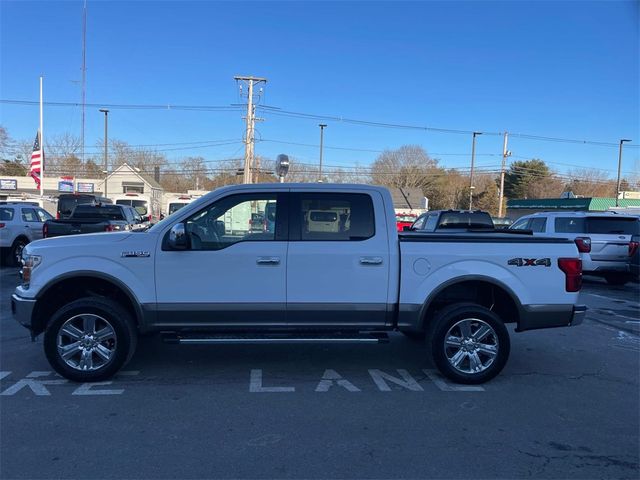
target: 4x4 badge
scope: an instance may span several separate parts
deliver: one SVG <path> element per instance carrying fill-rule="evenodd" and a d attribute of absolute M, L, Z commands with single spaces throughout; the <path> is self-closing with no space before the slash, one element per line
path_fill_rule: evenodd
<path fill-rule="evenodd" d="M 549 267 L 551 266 L 551 262 L 550 258 L 535 259 L 527 258 L 513 258 L 508 261 L 508 265 L 512 265 L 520 267 L 523 266 L 542 266 Z"/>

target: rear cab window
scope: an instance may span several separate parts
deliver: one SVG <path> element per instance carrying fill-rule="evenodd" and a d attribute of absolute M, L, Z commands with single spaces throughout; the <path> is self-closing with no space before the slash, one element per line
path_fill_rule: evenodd
<path fill-rule="evenodd" d="M 489 214 L 485 212 L 443 212 L 440 217 L 440 220 L 437 229 L 457 228 L 488 229 L 494 229 L 493 222 Z"/>
<path fill-rule="evenodd" d="M 371 197 L 366 194 L 344 193 L 300 193 L 293 196 L 291 224 L 291 240 L 310 241 L 360 241 L 368 239 L 375 235 L 375 221 L 373 203 Z"/>
<path fill-rule="evenodd" d="M 75 219 L 94 219 L 117 220 L 124 220 L 123 209 L 117 206 L 103 206 L 79 205 L 74 209 L 72 216 Z"/>

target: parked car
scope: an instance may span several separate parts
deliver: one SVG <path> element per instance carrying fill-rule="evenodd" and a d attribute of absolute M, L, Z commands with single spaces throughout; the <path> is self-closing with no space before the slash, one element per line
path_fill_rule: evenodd
<path fill-rule="evenodd" d="M 109 204 L 114 203 L 108 198 L 92 194 L 72 193 L 74 194 L 60 194 L 58 198 L 56 219 L 65 219 L 70 217 L 73 210 L 78 204 Z"/>
<path fill-rule="evenodd" d="M 161 211 L 161 207 L 159 202 L 154 201 L 150 195 L 138 193 L 126 193 L 113 196 L 114 203 L 120 205 L 126 205 L 134 207 L 145 220 L 151 223 L 157 223 L 160 219 Z"/>
<path fill-rule="evenodd" d="M 417 215 L 408 213 L 396 213 L 396 220 L 397 232 L 401 232 L 406 230 L 413 225 L 413 224 L 417 219 Z"/>
<path fill-rule="evenodd" d="M 23 277 L 12 298 L 12 313 L 36 337 L 44 332 L 44 351 L 52 367 L 64 377 L 81 382 L 102 380 L 115 374 L 133 354 L 138 333 L 163 331 L 166 340 L 181 343 L 381 342 L 390 330 L 425 336 L 434 363 L 446 377 L 461 383 L 483 383 L 499 373 L 508 359 L 510 341 L 506 323 L 515 323 L 518 331 L 580 324 L 587 308 L 576 305 L 581 284 L 581 265 L 575 243 L 569 240 L 479 231 L 452 235 L 414 232 L 397 234 L 391 194 L 384 187 L 322 184 L 259 184 L 222 187 L 191 203 L 142 234 L 124 232 L 41 240 L 27 246 L 23 253 Z M 224 218 L 258 205 L 269 206 L 274 229 L 240 234 L 225 227 Z M 339 213 L 338 222 L 308 221 L 312 212 Z"/>
<path fill-rule="evenodd" d="M 584 273 L 603 277 L 610 285 L 622 285 L 629 281 L 630 277 L 629 264 L 629 245 L 632 235 L 640 233 L 639 217 L 611 212 L 542 212 L 521 217 L 510 228 L 516 230 L 531 230 L 534 235 L 569 238 L 575 242 L 580 253 Z"/>
<path fill-rule="evenodd" d="M 42 223 L 54 217 L 41 207 L 35 202 L 6 202 L 2 201 L 0 204 L 0 254 L 2 258 L 8 266 L 19 266 L 23 249 L 28 243 L 42 238 Z"/>
<path fill-rule="evenodd" d="M 633 279 L 640 282 L 640 235 L 633 235 L 629 244 L 630 270 Z"/>
<path fill-rule="evenodd" d="M 409 230 L 430 232 L 445 231 L 447 232 L 472 230 L 479 229 L 494 230 L 494 223 L 489 213 L 478 210 L 433 210 L 420 215 L 410 228 Z"/>
<path fill-rule="evenodd" d="M 260 232 L 265 231 L 266 227 L 265 226 L 265 220 L 264 213 L 257 212 L 251 214 L 250 225 L 250 231 L 255 232 Z"/>
<path fill-rule="evenodd" d="M 130 206 L 109 204 L 105 205 L 98 204 L 94 205 L 82 204 L 75 207 L 70 217 L 63 220 L 47 220 L 42 227 L 43 238 L 47 238 L 68 235 L 131 230 L 138 230 L 145 227 L 144 221 L 136 209 Z"/>

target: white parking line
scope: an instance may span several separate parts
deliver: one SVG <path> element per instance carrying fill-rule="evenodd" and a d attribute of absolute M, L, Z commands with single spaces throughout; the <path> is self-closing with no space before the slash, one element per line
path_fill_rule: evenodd
<path fill-rule="evenodd" d="M 640 307 L 640 303 L 618 298 L 610 297 L 602 295 L 590 293 L 584 293 L 587 295 L 594 297 L 606 299 L 618 303 L 622 302 Z"/>
<path fill-rule="evenodd" d="M 630 320 L 633 322 L 640 322 L 639 318 L 629 317 L 624 315 L 620 315 L 615 312 L 611 310 L 605 309 L 598 309 L 593 311 L 595 312 L 593 313 L 598 313 L 598 311 L 603 312 L 609 316 L 613 316 Z"/>

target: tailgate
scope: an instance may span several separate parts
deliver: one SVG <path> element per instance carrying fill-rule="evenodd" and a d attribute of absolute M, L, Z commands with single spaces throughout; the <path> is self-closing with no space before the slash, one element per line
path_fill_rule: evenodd
<path fill-rule="evenodd" d="M 607 261 L 619 261 L 624 262 L 628 261 L 629 244 L 631 237 L 630 235 L 613 235 L 590 234 L 591 242 L 591 256 L 592 260 Z"/>

